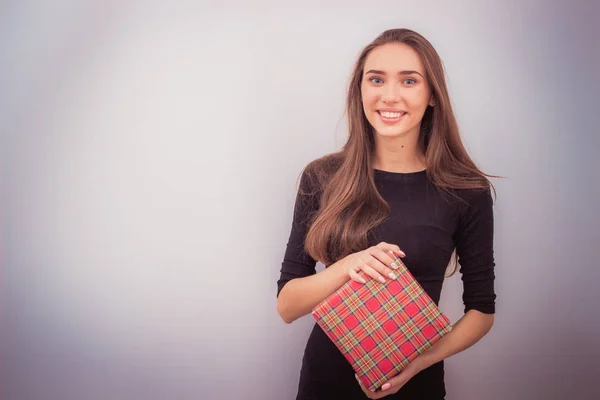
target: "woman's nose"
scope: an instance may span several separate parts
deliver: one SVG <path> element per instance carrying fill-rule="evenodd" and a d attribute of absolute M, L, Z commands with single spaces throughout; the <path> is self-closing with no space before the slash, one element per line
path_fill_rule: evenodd
<path fill-rule="evenodd" d="M 394 84 L 388 84 L 385 88 L 382 97 L 382 101 L 387 102 L 398 102 L 400 99 L 400 89 Z"/>

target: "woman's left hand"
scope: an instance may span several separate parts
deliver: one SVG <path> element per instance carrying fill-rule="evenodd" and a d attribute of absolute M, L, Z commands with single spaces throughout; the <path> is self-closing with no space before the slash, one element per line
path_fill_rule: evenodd
<path fill-rule="evenodd" d="M 379 399 L 384 397 L 395 393 L 401 389 L 409 380 L 419 372 L 417 369 L 417 363 L 412 362 L 403 369 L 399 374 L 392 378 L 387 382 L 377 391 L 373 392 L 366 388 L 355 373 L 355 376 L 361 388 L 368 398 L 373 399 Z"/>

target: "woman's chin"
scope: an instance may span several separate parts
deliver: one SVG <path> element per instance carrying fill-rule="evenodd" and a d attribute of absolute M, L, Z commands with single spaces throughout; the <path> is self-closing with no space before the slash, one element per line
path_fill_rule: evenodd
<path fill-rule="evenodd" d="M 389 127 L 381 129 L 376 129 L 376 131 L 379 136 L 392 138 L 395 137 L 405 136 L 407 132 L 405 130 L 399 129 L 391 129 Z"/>

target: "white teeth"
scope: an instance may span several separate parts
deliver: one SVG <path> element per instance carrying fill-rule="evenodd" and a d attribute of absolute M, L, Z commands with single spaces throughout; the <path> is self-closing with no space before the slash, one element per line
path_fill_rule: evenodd
<path fill-rule="evenodd" d="M 380 114 L 385 117 L 388 118 L 397 118 L 403 115 L 405 113 L 401 112 L 392 112 L 380 111 Z"/>

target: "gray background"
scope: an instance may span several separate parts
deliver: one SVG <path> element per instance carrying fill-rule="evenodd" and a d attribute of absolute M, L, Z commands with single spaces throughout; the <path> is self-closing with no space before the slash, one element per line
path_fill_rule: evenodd
<path fill-rule="evenodd" d="M 600 399 L 598 265 L 600 176 L 597 108 L 599 92 L 598 5 L 590 1 L 416 2 L 270 2 L 183 3 L 61 0 L 0 3 L 0 89 L 2 265 L 1 288 L 2 400 L 158 399 L 294 399 L 302 353 L 312 321 L 310 315 L 286 326 L 276 314 L 276 282 L 289 232 L 298 174 L 309 161 L 342 146 L 347 128 L 342 114 L 346 86 L 357 52 L 386 28 L 409 27 L 427 36 L 446 63 L 451 96 L 467 148 L 484 171 L 507 177 L 495 181 L 499 196 L 496 204 L 497 316 L 492 332 L 474 347 L 446 361 L 448 399 Z M 454 322 L 462 315 L 460 274 L 446 281 L 440 306 Z"/>

